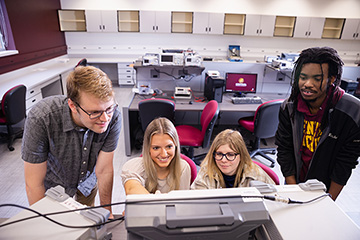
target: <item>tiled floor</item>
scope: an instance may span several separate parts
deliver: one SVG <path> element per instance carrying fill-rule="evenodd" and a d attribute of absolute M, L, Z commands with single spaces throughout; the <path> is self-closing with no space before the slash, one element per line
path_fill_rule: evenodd
<path fill-rule="evenodd" d="M 5 203 L 15 203 L 24 206 L 28 206 L 25 190 L 23 171 L 23 162 L 20 155 L 21 139 L 17 139 L 15 143 L 15 151 L 12 152 L 8 151 L 5 143 L 0 143 L 0 204 Z M 354 171 L 347 185 L 346 185 L 336 201 L 340 208 L 360 226 L 360 167 L 358 166 Z M 121 167 L 127 160 L 140 154 L 140 152 L 135 150 L 133 152 L 133 156 L 129 157 L 126 156 L 123 141 L 123 131 L 121 131 L 119 143 L 115 152 L 114 165 L 115 177 L 113 191 L 113 202 L 122 202 L 125 198 L 123 187 L 120 180 Z M 129 103 L 131 88 L 125 88 L 115 87 L 116 97 L 120 107 Z M 20 211 L 20 209 L 10 208 L 0 208 L 0 218 L 7 218 L 11 217 Z M 114 214 L 121 214 L 124 209 L 124 205 L 118 205 L 113 207 Z M 273 169 L 277 173 L 280 178 L 280 182 L 283 183 L 283 180 L 278 163 Z M 256 157 L 260 161 L 266 164 L 268 163 L 260 157 Z M 221 130 L 220 128 L 215 128 L 215 133 Z"/>

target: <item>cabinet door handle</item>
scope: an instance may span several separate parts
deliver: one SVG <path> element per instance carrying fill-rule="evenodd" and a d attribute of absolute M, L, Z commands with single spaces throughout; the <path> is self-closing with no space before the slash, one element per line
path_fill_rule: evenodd
<path fill-rule="evenodd" d="M 359 34 L 358 32 L 356 35 L 356 39 L 359 35 Z"/>
<path fill-rule="evenodd" d="M 103 30 L 105 30 L 105 25 L 103 25 Z"/>
<path fill-rule="evenodd" d="M 153 26 L 153 30 L 155 30 L 155 26 Z"/>
<path fill-rule="evenodd" d="M 259 29 L 257 29 L 256 33 L 258 34 L 259 33 Z"/>
<path fill-rule="evenodd" d="M 262 34 L 262 29 L 260 29 L 260 34 Z"/>
<path fill-rule="evenodd" d="M 311 35 L 311 31 L 309 31 L 309 37 Z"/>
<path fill-rule="evenodd" d="M 156 30 L 158 30 L 158 26 L 156 26 Z"/>
<path fill-rule="evenodd" d="M 211 27 L 209 27 L 209 32 L 211 32 Z"/>
<path fill-rule="evenodd" d="M 31 93 L 29 94 L 33 94 L 34 92 L 34 90 L 33 90 L 29 92 Z"/>
<path fill-rule="evenodd" d="M 99 24 L 99 29 L 102 30 L 102 26 L 100 25 Z"/>

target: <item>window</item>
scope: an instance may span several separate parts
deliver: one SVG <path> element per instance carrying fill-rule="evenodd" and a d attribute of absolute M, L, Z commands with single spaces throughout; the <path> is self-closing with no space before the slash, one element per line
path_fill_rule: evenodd
<path fill-rule="evenodd" d="M 4 0 L 0 0 L 0 57 L 12 55 L 18 53 L 18 51 L 16 50 L 11 30 L 10 23 L 8 17 Z"/>
<path fill-rule="evenodd" d="M 5 18 L 4 9 L 4 1 L 1 1 L 0 4 L 0 51 L 4 51 L 8 45 L 8 38 Z"/>

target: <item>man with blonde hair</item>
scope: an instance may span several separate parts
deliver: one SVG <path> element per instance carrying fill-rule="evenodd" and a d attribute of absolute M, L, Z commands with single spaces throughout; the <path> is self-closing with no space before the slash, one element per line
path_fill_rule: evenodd
<path fill-rule="evenodd" d="M 67 97 L 61 95 L 48 97 L 42 100 L 31 109 L 26 120 L 22 145 L 22 158 L 24 162 L 24 173 L 28 200 L 30 205 L 43 198 L 46 190 L 57 185 L 62 185 L 69 196 L 74 196 L 77 201 L 88 206 L 93 206 L 95 197 L 99 189 L 100 204 L 111 204 L 113 177 L 113 158 L 120 132 L 121 124 L 120 112 L 115 101 L 111 81 L 106 74 L 99 69 L 91 66 L 78 66 L 69 76 L 67 80 Z"/>

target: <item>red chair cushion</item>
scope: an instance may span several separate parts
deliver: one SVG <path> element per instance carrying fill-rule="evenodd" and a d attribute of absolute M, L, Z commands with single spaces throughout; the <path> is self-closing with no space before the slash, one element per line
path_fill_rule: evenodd
<path fill-rule="evenodd" d="M 2 111 L 0 111 L 0 124 L 6 124 L 6 118 L 4 114 L 3 115 Z"/>
<path fill-rule="evenodd" d="M 195 162 L 191 159 L 185 155 L 184 154 L 180 154 L 181 158 L 185 160 L 190 166 L 191 172 L 191 182 L 192 184 L 195 179 L 197 175 L 197 168 Z"/>
<path fill-rule="evenodd" d="M 191 146 L 198 147 L 202 145 L 203 139 L 202 132 L 198 129 L 192 126 L 186 125 L 178 125 L 180 126 L 176 126 L 176 129 L 179 137 L 180 145 L 183 146 Z"/>
<path fill-rule="evenodd" d="M 269 176 L 275 183 L 277 185 L 279 185 L 279 179 L 276 173 L 267 166 L 259 162 L 255 161 L 252 161 L 256 164 L 262 168 Z"/>
<path fill-rule="evenodd" d="M 254 131 L 254 117 L 245 117 L 247 118 L 243 118 L 239 119 L 238 123 L 249 131 L 253 133 Z"/>

